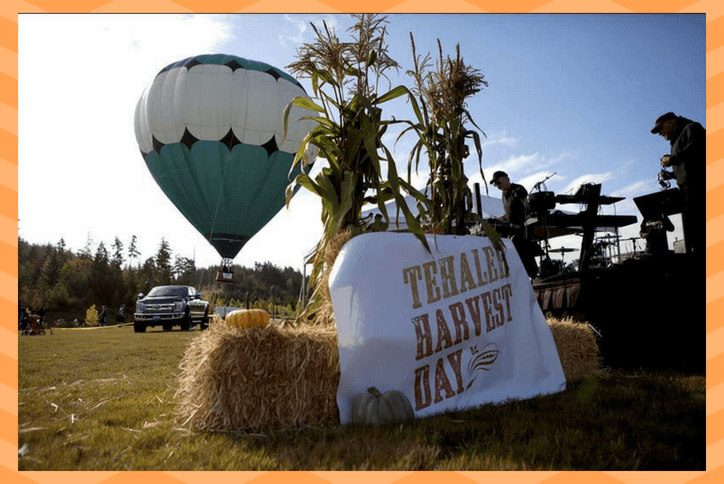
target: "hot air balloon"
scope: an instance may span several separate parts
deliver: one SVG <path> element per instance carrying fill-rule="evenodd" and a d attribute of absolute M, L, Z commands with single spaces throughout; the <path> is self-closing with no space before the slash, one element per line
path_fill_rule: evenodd
<path fill-rule="evenodd" d="M 143 93 L 136 106 L 134 125 L 137 142 L 148 169 L 162 190 L 188 220 L 210 243 L 222 258 L 222 264 L 228 267 L 242 248 L 284 205 L 286 188 L 301 169 L 290 172 L 294 156 L 303 138 L 313 126 L 314 121 L 299 119 L 314 113 L 296 107 L 292 108 L 285 137 L 283 110 L 295 97 L 308 97 L 300 83 L 279 69 L 264 63 L 231 55 L 215 54 L 191 57 L 174 63 L 162 69 Z M 226 281 L 232 278 L 226 273 Z"/>

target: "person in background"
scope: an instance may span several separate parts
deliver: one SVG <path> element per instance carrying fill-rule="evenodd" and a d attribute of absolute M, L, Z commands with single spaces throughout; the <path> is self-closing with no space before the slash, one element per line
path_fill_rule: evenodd
<path fill-rule="evenodd" d="M 117 317 L 117 323 L 121 324 L 125 322 L 125 308 L 124 304 L 121 304 L 118 310 Z"/>
<path fill-rule="evenodd" d="M 44 305 L 40 305 L 42 306 L 34 313 L 39 317 L 39 323 L 42 325 L 44 321 L 44 318 L 46 314 L 46 311 Z"/>
<path fill-rule="evenodd" d="M 506 172 L 502 171 L 496 171 L 493 175 L 490 184 L 501 190 L 504 213 L 499 219 L 517 225 L 523 226 L 526 215 L 526 202 L 528 194 L 527 190 L 521 185 L 512 183 Z"/>
<path fill-rule="evenodd" d="M 21 331 L 25 331 L 28 325 L 28 318 L 29 312 L 26 308 L 22 308 L 19 313 L 19 330 Z"/>
<path fill-rule="evenodd" d="M 657 118 L 650 133 L 660 135 L 669 142 L 671 147 L 670 154 L 662 156 L 660 163 L 663 168 L 672 168 L 673 172 L 664 171 L 668 178 L 675 178 L 683 199 L 682 223 L 687 254 L 692 253 L 698 256 L 705 256 L 705 209 L 706 185 L 705 181 L 706 163 L 706 130 L 701 124 L 671 112 L 667 112 Z"/>
<path fill-rule="evenodd" d="M 512 228 L 510 238 L 519 255 L 529 277 L 533 278 L 537 276 L 538 268 L 535 258 L 535 253 L 533 249 L 533 242 L 526 237 L 525 224 L 527 213 L 527 201 L 528 191 L 521 185 L 512 183 L 507 173 L 503 171 L 496 171 L 493 175 L 490 184 L 501 190 L 504 213 L 499 220 L 512 224 Z"/>
<path fill-rule="evenodd" d="M 642 222 L 640 226 L 640 235 L 646 242 L 645 254 L 665 254 L 669 252 L 668 241 L 666 233 L 674 230 L 673 224 L 665 214 L 661 214 L 657 217 L 652 219 L 647 219 Z"/>
<path fill-rule="evenodd" d="M 107 310 L 106 306 L 102 306 L 102 310 L 100 314 L 99 315 L 99 326 L 105 326 L 107 321 Z"/>

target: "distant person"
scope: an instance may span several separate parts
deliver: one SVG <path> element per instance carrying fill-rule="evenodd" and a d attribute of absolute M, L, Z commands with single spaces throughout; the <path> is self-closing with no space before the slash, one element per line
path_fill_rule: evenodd
<path fill-rule="evenodd" d="M 521 185 L 512 183 L 507 173 L 503 171 L 496 171 L 493 175 L 490 184 L 501 190 L 504 213 L 499 219 L 513 225 L 512 232 L 510 238 L 523 263 L 529 277 L 533 278 L 537 276 L 538 271 L 538 267 L 535 260 L 535 253 L 532 241 L 526 237 L 525 225 L 527 214 L 527 201 L 528 191 Z"/>
<path fill-rule="evenodd" d="M 662 213 L 659 217 L 645 220 L 640 225 L 640 236 L 645 239 L 646 243 L 645 253 L 650 254 L 665 254 L 669 252 L 668 241 L 666 232 L 675 230 L 670 218 Z"/>
<path fill-rule="evenodd" d="M 24 331 L 25 331 L 28 325 L 28 318 L 29 312 L 30 311 L 25 308 L 20 309 L 19 320 L 19 330 Z"/>
<path fill-rule="evenodd" d="M 686 251 L 704 257 L 705 249 L 705 231 L 706 187 L 705 182 L 706 160 L 706 132 L 704 127 L 699 123 L 671 112 L 667 112 L 657 119 L 651 133 L 660 135 L 670 143 L 671 149 L 670 154 L 664 155 L 659 162 L 663 168 L 672 168 L 673 172 L 668 178 L 675 178 L 683 199 L 682 220 Z"/>
<path fill-rule="evenodd" d="M 36 312 L 35 314 L 39 317 L 39 324 L 43 325 L 43 321 L 46 314 L 46 311 L 44 306 L 41 306 Z"/>
<path fill-rule="evenodd" d="M 105 326 L 107 321 L 107 310 L 106 306 L 102 306 L 102 310 L 100 314 L 99 315 L 99 326 Z"/>
<path fill-rule="evenodd" d="M 121 324 L 125 322 L 125 309 L 124 304 L 121 304 L 118 310 L 117 317 L 117 323 Z"/>

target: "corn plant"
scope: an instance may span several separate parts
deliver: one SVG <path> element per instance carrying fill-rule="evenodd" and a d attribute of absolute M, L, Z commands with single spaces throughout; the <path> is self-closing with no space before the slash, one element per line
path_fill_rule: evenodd
<path fill-rule="evenodd" d="M 401 96 L 411 94 L 406 86 L 398 86 L 380 94 L 380 83 L 384 81 L 391 87 L 387 73 L 391 69 L 399 69 L 398 63 L 388 55 L 385 41 L 387 17 L 371 14 L 351 15 L 356 21 L 349 31 L 353 40 L 344 43 L 324 21 L 321 29 L 311 23 L 317 40 L 301 45 L 296 54 L 297 61 L 287 66 L 293 73 L 311 79 L 313 99 L 296 98 L 285 110 L 285 124 L 292 105 L 305 108 L 317 113 L 309 118 L 318 122 L 302 142 L 293 163 L 293 168 L 301 163 L 302 171 L 287 190 L 287 206 L 297 185 L 304 187 L 321 198 L 324 233 L 316 252 L 311 280 L 315 283 L 323 265 L 324 252 L 328 242 L 339 233 L 348 229 L 354 234 L 377 229 L 380 225 L 362 219 L 362 208 L 365 203 L 376 203 L 388 225 L 390 220 L 384 203 L 392 198 L 403 213 L 410 228 L 429 251 L 429 247 L 418 222 L 406 205 L 401 189 L 401 183 L 391 151 L 383 143 L 382 138 L 392 120 L 383 119 L 382 105 Z M 318 155 L 328 163 L 314 179 L 307 174 L 305 155 L 310 145 L 318 149 Z M 320 302 L 318 293 L 310 304 L 315 305 Z"/>
<path fill-rule="evenodd" d="M 423 57 L 417 54 L 413 36 L 410 32 L 414 69 L 407 71 L 415 83 L 410 100 L 415 116 L 415 121 L 406 121 L 408 127 L 399 134 L 398 139 L 410 131 L 416 133 L 418 139 L 409 155 L 408 164 L 408 182 L 403 186 L 417 199 L 421 220 L 431 231 L 463 235 L 468 233 L 468 222 L 472 219 L 484 225 L 485 232 L 498 248 L 502 247 L 499 236 L 491 227 L 470 210 L 472 206 L 472 196 L 464 170 L 464 160 L 471 154 L 467 141 L 474 143 L 481 176 L 485 179 L 482 169 L 482 148 L 480 133 L 485 134 L 476 124 L 467 108 L 466 100 L 489 85 L 480 71 L 466 64 L 460 53 L 460 45 L 456 45 L 455 57 L 444 57 L 441 43 L 438 38 L 439 56 L 433 70 L 430 53 Z M 421 158 L 427 154 L 429 176 L 423 195 L 409 184 L 413 167 L 418 170 Z M 468 123 L 477 129 L 468 129 Z"/>

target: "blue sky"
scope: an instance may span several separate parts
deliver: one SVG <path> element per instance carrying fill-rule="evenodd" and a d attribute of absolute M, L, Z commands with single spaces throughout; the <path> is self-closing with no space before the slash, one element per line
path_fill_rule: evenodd
<path fill-rule="evenodd" d="M 392 83 L 411 85 L 404 71 L 412 66 L 409 33 L 413 32 L 418 53 L 437 53 L 436 39 L 440 39 L 445 54 L 453 54 L 457 43 L 467 64 L 480 70 L 490 85 L 469 101 L 469 112 L 486 134 L 483 163 L 486 176 L 501 168 L 527 188 L 555 172 L 545 186 L 556 193 L 571 193 L 583 182 L 603 183 L 604 194 L 628 197 L 603 213 L 638 214 L 631 197 L 660 190 L 656 179 L 659 157 L 668 151 L 668 142 L 649 132 L 657 116 L 670 110 L 705 124 L 705 15 L 586 14 L 578 15 L 401 14 L 388 16 L 390 53 L 403 67 Z M 62 237 L 71 250 L 81 250 L 90 236 L 95 248 L 102 240 L 108 248 L 116 236 L 127 246 L 133 234 L 138 237 L 143 259 L 154 255 L 163 236 L 176 254 L 196 258 L 198 267 L 217 264 L 220 257 L 171 204 L 152 179 L 138 151 L 133 130 L 133 111 L 142 91 L 160 69 L 177 60 L 197 54 L 220 52 L 263 61 L 283 69 L 292 62 L 299 44 L 314 40 L 310 22 L 320 25 L 324 18 L 344 39 L 351 20 L 347 15 L 276 14 L 264 15 L 63 15 L 19 15 L 19 235 L 32 243 L 55 243 Z M 318 200 L 301 190 L 293 202 L 291 211 L 284 210 L 243 249 L 234 262 L 245 265 L 267 261 L 300 269 L 302 255 L 314 246 L 321 233 Z M 406 166 L 407 153 L 414 140 L 410 136 L 394 146 L 399 167 Z M 409 119 L 413 114 L 405 103 L 391 103 L 384 115 Z M 476 159 L 465 164 L 471 181 L 479 181 Z M 637 236 L 638 224 L 622 230 L 625 237 Z M 491 186 L 490 195 L 498 198 L 500 193 Z M 577 245 L 574 240 L 551 245 Z"/>

